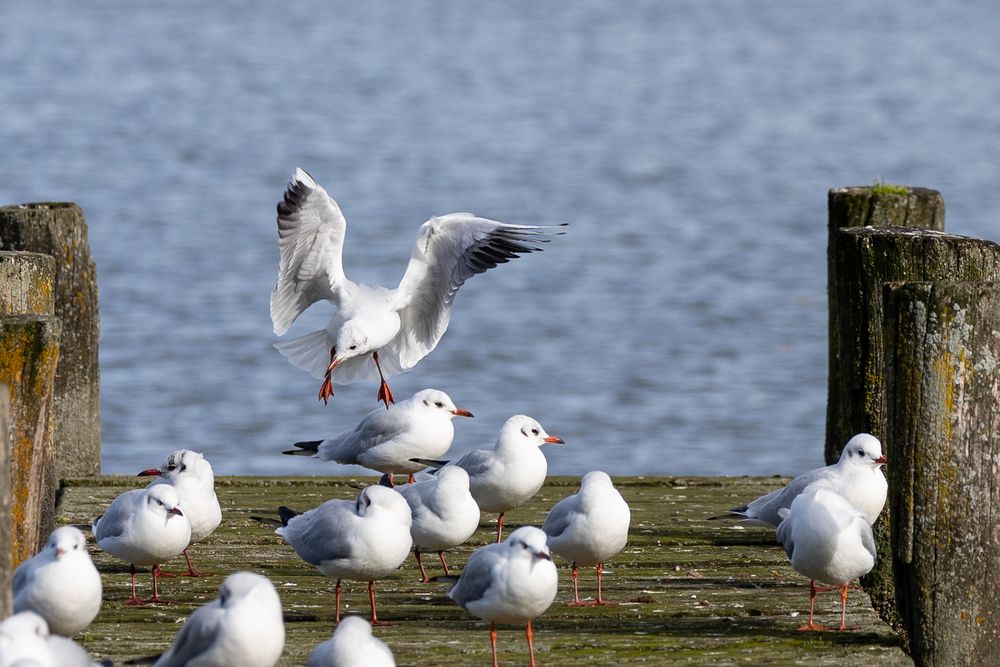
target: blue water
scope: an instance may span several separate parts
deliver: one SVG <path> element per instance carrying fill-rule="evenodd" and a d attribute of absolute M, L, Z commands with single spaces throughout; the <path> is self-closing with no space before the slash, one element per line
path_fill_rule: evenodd
<path fill-rule="evenodd" d="M 85 208 L 101 286 L 103 471 L 135 473 L 179 446 L 203 450 L 220 473 L 325 473 L 345 469 L 276 454 L 292 442 L 335 433 L 375 407 L 373 383 L 345 386 L 325 408 L 314 399 L 318 383 L 274 352 L 267 304 L 277 265 L 274 207 L 296 165 L 308 169 L 340 203 L 349 223 L 345 262 L 349 276 L 368 283 L 396 284 L 419 224 L 434 214 L 466 210 L 509 222 L 572 225 L 543 252 L 474 278 L 459 293 L 450 329 L 437 349 L 413 371 L 391 382 L 398 397 L 435 385 L 478 416 L 457 424 L 457 451 L 491 442 L 506 416 L 529 413 L 570 444 L 548 449 L 551 472 L 570 474 L 600 467 L 613 473 L 795 473 L 821 463 L 826 381 L 825 227 L 827 189 L 882 180 L 942 190 L 951 232 L 997 239 L 1000 214 L 1000 8 L 991 3 L 925 3 L 917 12 L 904 3 L 795 4 L 772 2 L 458 2 L 125 3 L 64 1 L 5 4 L 0 13 L 0 202 L 74 200 Z M 329 316 L 320 303 L 291 332 L 306 333 Z"/>

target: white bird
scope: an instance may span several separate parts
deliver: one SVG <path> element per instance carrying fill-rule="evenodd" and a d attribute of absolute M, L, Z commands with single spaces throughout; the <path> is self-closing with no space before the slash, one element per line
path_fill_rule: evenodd
<path fill-rule="evenodd" d="M 456 407 L 451 398 L 443 391 L 429 388 L 417 392 L 410 398 L 386 409 L 377 408 L 366 415 L 357 426 L 326 440 L 299 442 L 293 445 L 299 449 L 283 452 L 292 455 L 313 455 L 324 461 L 333 461 L 343 464 L 357 464 L 389 475 L 390 483 L 394 474 L 408 473 L 412 483 L 414 473 L 427 467 L 413 462 L 412 458 L 436 458 L 444 454 L 451 446 L 454 435 L 452 420 L 456 416 L 473 417 L 472 412 Z"/>
<path fill-rule="evenodd" d="M 590 471 L 581 478 L 580 491 L 556 503 L 550 511 L 543 525 L 543 530 L 548 536 L 548 543 L 552 551 L 571 561 L 574 587 L 574 601 L 571 606 L 615 604 L 602 598 L 603 564 L 622 550 L 627 541 L 630 518 L 629 506 L 615 487 L 609 475 L 601 471 Z M 591 602 L 580 602 L 578 590 L 578 568 L 582 566 L 597 565 L 597 599 Z"/>
<path fill-rule="evenodd" d="M 481 547 L 473 553 L 459 579 L 449 590 L 449 597 L 475 616 L 490 622 L 490 638 L 494 665 L 497 664 L 496 637 L 496 624 L 526 624 L 526 634 L 530 656 L 530 665 L 534 665 L 532 620 L 546 611 L 551 605 L 556 595 L 558 580 L 557 570 L 551 559 L 544 532 L 535 527 L 525 526 L 512 532 L 506 541 Z"/>
<path fill-rule="evenodd" d="M 92 529 L 99 548 L 129 563 L 131 567 L 131 596 L 125 604 L 142 604 L 135 591 L 136 565 L 152 565 L 153 595 L 145 602 L 159 602 L 157 580 L 161 564 L 183 552 L 190 540 L 191 530 L 190 525 L 182 510 L 177 492 L 171 485 L 157 485 L 125 492 L 117 497 L 102 516 L 95 520 Z"/>
<path fill-rule="evenodd" d="M 275 532 L 285 538 L 301 558 L 331 579 L 336 579 L 335 594 L 335 624 L 339 623 L 340 613 L 341 583 L 343 579 L 367 581 L 371 608 L 370 623 L 378 624 L 375 601 L 375 581 L 392 573 L 405 561 L 412 544 L 410 533 L 411 515 L 408 505 L 399 493 L 390 488 L 374 485 L 362 489 L 356 500 L 331 500 L 302 514 L 297 514 L 285 507 L 279 508 L 283 524 Z"/>
<path fill-rule="evenodd" d="M 479 526 L 480 510 L 470 491 L 470 481 L 468 473 L 458 466 L 445 466 L 435 475 L 419 482 L 399 487 L 399 491 L 409 505 L 412 516 L 411 534 L 415 555 L 423 582 L 429 581 L 420 558 L 420 548 L 437 552 L 446 576 L 450 574 L 444 556 L 444 551 L 457 546 L 468 540 Z"/>
<path fill-rule="evenodd" d="M 92 662 L 85 650 L 77 643 L 63 636 L 52 634 L 44 618 L 32 611 L 21 611 L 0 622 L 0 667 L 93 667 L 96 663 Z"/>
<path fill-rule="evenodd" d="M 337 309 L 325 328 L 302 337 L 274 345 L 291 363 L 324 380 L 318 396 L 325 401 L 333 395 L 333 370 L 338 369 L 336 382 L 346 384 L 378 374 L 381 381 L 378 398 L 387 405 L 395 400 L 384 378 L 410 369 L 436 346 L 448 325 L 455 294 L 467 279 L 520 255 L 541 250 L 536 244 L 547 241 L 552 228 L 508 224 L 477 217 L 469 213 L 454 213 L 430 219 L 420 227 L 405 273 L 395 289 L 354 284 L 344 273 L 342 259 L 346 222 L 336 202 L 303 169 L 297 169 L 277 209 L 278 239 L 280 258 L 277 281 L 271 295 L 270 312 L 275 334 L 282 335 L 308 306 L 325 299 Z"/>
<path fill-rule="evenodd" d="M 392 653 L 385 643 L 372 635 L 371 625 L 359 616 L 352 615 L 346 617 L 341 621 L 330 639 L 321 643 L 311 652 L 306 667 L 394 667 L 396 663 Z"/>
<path fill-rule="evenodd" d="M 235 665 L 242 667 L 273 667 L 278 663 L 284 647 L 285 633 L 280 599 L 270 580 L 265 577 L 251 572 L 241 571 L 229 575 L 222 584 L 217 598 L 195 610 L 186 621 L 169 650 L 160 656 L 153 667 L 227 667 Z"/>
<path fill-rule="evenodd" d="M 155 476 L 148 486 L 160 484 L 168 484 L 174 487 L 179 497 L 186 516 L 191 526 L 191 544 L 207 538 L 220 525 L 222 518 L 221 508 L 214 489 L 214 475 L 212 467 L 203 454 L 182 448 L 171 453 L 160 467 L 141 471 L 138 476 Z M 184 576 L 204 576 L 208 574 L 193 569 L 187 547 L 183 552 L 188 569 Z M 162 571 L 160 576 L 176 576 Z"/>
<path fill-rule="evenodd" d="M 740 517 L 750 524 L 775 527 L 781 522 L 780 510 L 789 508 L 792 502 L 809 484 L 821 480 L 829 482 L 835 490 L 865 514 L 870 525 L 874 524 L 885 504 L 887 493 L 887 483 L 880 467 L 888 462 L 883 454 L 880 441 L 870 434 L 862 433 L 851 438 L 846 445 L 837 463 L 809 471 L 798 476 L 786 486 L 762 496 L 742 507 L 733 508 L 728 515 L 712 518 Z"/>
<path fill-rule="evenodd" d="M 544 483 L 547 472 L 547 460 L 538 447 L 547 443 L 565 443 L 561 438 L 549 435 L 535 419 L 524 415 L 514 415 L 503 424 L 494 447 L 473 450 L 453 462 L 418 459 L 417 462 L 439 468 L 449 464 L 466 469 L 469 475 L 471 492 L 482 512 L 499 512 L 497 535 L 497 542 L 501 541 L 504 514 L 534 496 Z"/>
<path fill-rule="evenodd" d="M 865 513 L 854 506 L 825 479 L 809 484 L 792 502 L 790 509 L 782 509 L 783 521 L 778 525 L 776 533 L 778 542 L 784 547 L 794 569 L 810 579 L 810 615 L 808 624 L 799 629 L 819 630 L 826 629 L 813 623 L 815 597 L 818 590 L 833 590 L 817 588 L 816 580 L 838 587 L 841 592 L 842 611 L 840 630 L 846 630 L 846 604 L 850 582 L 872 570 L 875 564 L 876 550 L 872 529 Z"/>
<path fill-rule="evenodd" d="M 15 571 L 13 581 L 13 612 L 32 611 L 44 618 L 51 633 L 69 637 L 87 628 L 98 614 L 102 599 L 102 585 L 101 578 L 89 555 L 85 537 L 80 530 L 72 526 L 63 526 L 53 531 L 45 548 L 32 558 L 21 563 Z"/>

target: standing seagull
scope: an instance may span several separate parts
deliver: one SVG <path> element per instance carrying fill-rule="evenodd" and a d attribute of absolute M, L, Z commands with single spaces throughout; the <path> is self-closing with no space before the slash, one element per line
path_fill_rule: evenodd
<path fill-rule="evenodd" d="M 524 415 L 516 415 L 509 418 L 501 428 L 497 441 L 493 447 L 474 450 L 453 462 L 417 459 L 416 462 L 440 468 L 447 464 L 461 467 L 467 471 L 470 479 L 470 490 L 481 511 L 498 512 L 497 542 L 501 542 L 504 513 L 530 499 L 543 485 L 547 472 L 547 460 L 538 447 L 547 443 L 565 443 L 561 438 L 549 435 L 535 419 Z"/>
<path fill-rule="evenodd" d="M 411 532 L 416 560 L 424 583 L 429 581 L 420 558 L 420 548 L 437 552 L 446 576 L 450 574 L 444 556 L 444 550 L 458 546 L 470 538 L 478 527 L 481 512 L 470 491 L 470 481 L 468 473 L 459 466 L 446 466 L 431 478 L 403 486 L 398 489 L 410 507 L 412 518 Z"/>
<path fill-rule="evenodd" d="M 816 580 L 838 587 L 841 592 L 842 609 L 840 631 L 846 630 L 846 604 L 850 582 L 872 570 L 875 564 L 876 550 L 873 534 L 866 515 L 836 491 L 828 481 L 820 480 L 809 485 L 793 501 L 790 509 L 781 509 L 783 519 L 776 532 L 778 542 L 784 547 L 794 569 L 810 579 L 810 621 L 800 630 L 821 630 L 826 628 L 813 623 L 815 597 L 818 590 L 830 590 L 817 588 Z"/>
<path fill-rule="evenodd" d="M 197 665 L 201 667 L 273 667 L 278 663 L 284 647 L 285 635 L 280 599 L 272 583 L 265 577 L 251 572 L 241 571 L 229 575 L 222 584 L 217 598 L 195 610 L 186 621 L 169 650 L 160 656 L 153 667 L 182 667 Z"/>
<path fill-rule="evenodd" d="M 579 492 L 560 501 L 550 510 L 542 529 L 548 536 L 548 543 L 552 551 L 571 561 L 574 590 L 574 600 L 570 606 L 581 606 L 615 604 L 602 598 L 603 563 L 618 553 L 626 545 L 630 519 L 630 508 L 614 486 L 609 475 L 601 471 L 590 471 L 582 477 Z M 591 602 L 580 602 L 578 590 L 578 565 L 588 566 L 597 564 L 597 599 Z"/>
<path fill-rule="evenodd" d="M 99 612 L 102 599 L 102 584 L 100 576 L 87 551 L 86 539 L 80 530 L 72 526 L 63 526 L 53 531 L 46 547 L 36 555 L 20 564 L 14 573 L 13 584 L 13 612 L 32 611 L 44 618 L 53 634 L 70 637 L 88 627 Z"/>
<path fill-rule="evenodd" d="M 377 408 L 365 416 L 357 426 L 326 440 L 299 442 L 293 445 L 299 449 L 282 452 L 291 455 L 313 455 L 325 461 L 333 461 L 343 464 L 356 464 L 387 474 L 391 486 L 393 474 L 408 473 L 412 482 L 414 473 L 427 467 L 413 462 L 412 458 L 435 458 L 444 454 L 451 446 L 454 435 L 452 420 L 455 416 L 472 417 L 472 412 L 456 407 L 451 398 L 443 391 L 429 388 L 419 391 L 410 398 L 386 409 Z"/>
<path fill-rule="evenodd" d="M 303 169 L 297 169 L 277 209 L 278 237 L 280 256 L 277 281 L 271 295 L 270 312 L 275 334 L 283 335 L 304 310 L 317 301 L 327 300 L 337 309 L 325 329 L 274 346 L 291 362 L 323 380 L 318 397 L 325 402 L 333 395 L 333 372 L 338 369 L 336 381 L 345 384 L 377 374 L 381 380 L 377 398 L 387 405 L 395 400 L 384 378 L 410 369 L 436 346 L 448 325 L 455 294 L 467 279 L 520 255 L 541 250 L 536 244 L 547 241 L 552 228 L 508 224 L 480 218 L 466 212 L 433 217 L 421 226 L 404 275 L 396 288 L 371 287 L 351 282 L 344 273 L 342 259 L 346 222 L 336 202 Z"/>
<path fill-rule="evenodd" d="M 202 454 L 181 448 L 171 453 L 160 467 L 141 471 L 138 476 L 155 476 L 148 486 L 163 484 L 170 484 L 176 491 L 191 527 L 191 543 L 200 541 L 208 536 L 220 525 L 222 517 L 221 508 L 214 489 L 214 475 L 212 467 Z M 193 569 L 187 547 L 183 552 L 189 570 L 183 575 L 198 577 L 207 575 Z M 162 571 L 160 576 L 177 576 Z"/>
<path fill-rule="evenodd" d="M 530 665 L 534 667 L 532 620 L 546 611 L 551 605 L 556 595 L 558 580 L 557 570 L 551 559 L 544 532 L 535 527 L 525 526 L 512 532 L 505 542 L 481 547 L 473 553 L 461 575 L 449 591 L 449 597 L 475 616 L 490 622 L 490 637 L 494 667 L 498 666 L 496 646 L 496 624 L 526 624 L 526 634 L 530 655 Z"/>
<path fill-rule="evenodd" d="M 158 596 L 157 581 L 160 564 L 182 553 L 189 543 L 191 532 L 190 524 L 181 509 L 178 494 L 171 485 L 157 485 L 139 489 L 130 490 L 118 496 L 103 515 L 95 520 L 92 529 L 99 548 L 129 563 L 131 567 L 131 596 L 125 604 L 142 604 L 135 591 L 136 565 L 152 565 L 153 594 L 146 602 L 162 602 Z"/>
<path fill-rule="evenodd" d="M 385 643 L 373 636 L 370 624 L 360 617 L 353 615 L 345 618 L 339 624 L 332 637 L 315 647 L 308 657 L 307 667 L 394 667 L 396 663 L 392 653 Z"/>
<path fill-rule="evenodd" d="M 345 579 L 367 581 L 371 608 L 370 623 L 381 624 L 376 615 L 375 596 L 375 581 L 392 573 L 405 561 L 412 543 L 410 534 L 411 514 L 406 502 L 395 489 L 374 485 L 362 489 L 356 500 L 331 500 L 302 514 L 297 514 L 285 507 L 278 508 L 284 524 L 275 531 L 289 543 L 300 557 L 330 579 L 336 579 L 335 594 L 335 624 L 339 623 L 340 615 L 341 581 Z"/>
<path fill-rule="evenodd" d="M 832 487 L 865 515 L 870 525 L 874 524 L 885 504 L 887 493 L 887 483 L 880 467 L 888 462 L 883 454 L 880 441 L 870 434 L 862 433 L 851 438 L 846 445 L 837 463 L 810 471 L 798 476 L 786 486 L 760 497 L 744 506 L 730 510 L 730 514 L 715 518 L 743 518 L 746 522 L 756 525 L 775 527 L 782 521 L 780 510 L 789 508 L 794 499 L 811 483 L 821 480 L 829 482 Z"/>

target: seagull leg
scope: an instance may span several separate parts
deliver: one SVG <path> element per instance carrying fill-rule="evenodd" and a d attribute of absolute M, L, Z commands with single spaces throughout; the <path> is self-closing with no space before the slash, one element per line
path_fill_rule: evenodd
<path fill-rule="evenodd" d="M 449 568 L 445 560 L 444 553 L 443 549 L 442 551 L 438 551 L 438 555 L 446 576 L 450 576 Z"/>
<path fill-rule="evenodd" d="M 188 570 L 182 573 L 174 573 L 165 571 L 161 569 L 158 576 L 169 578 L 185 576 L 195 577 L 210 576 L 212 573 L 198 571 L 194 569 L 188 552 L 188 548 L 185 548 L 183 552 L 187 564 Z"/>
<path fill-rule="evenodd" d="M 414 476 L 411 472 L 408 477 L 408 481 L 407 482 L 408 484 L 412 484 L 416 481 Z"/>
<path fill-rule="evenodd" d="M 318 398 L 326 404 L 330 398 L 334 396 L 334 390 L 332 380 L 332 373 L 335 366 L 336 346 L 332 346 L 330 353 L 331 360 L 325 373 L 324 380 L 320 388 Z"/>
<path fill-rule="evenodd" d="M 841 617 L 841 623 L 839 629 L 840 631 L 844 631 L 848 629 L 846 625 L 846 607 L 850 582 L 846 582 L 842 587 L 841 592 L 842 612 Z"/>
<path fill-rule="evenodd" d="M 603 562 L 599 562 L 597 566 L 597 598 L 594 604 L 597 605 L 613 605 L 617 604 L 616 602 L 604 599 L 602 596 L 602 586 Z"/>
<path fill-rule="evenodd" d="M 153 590 L 152 597 L 145 602 L 150 603 L 164 603 L 168 602 L 159 598 L 158 593 L 158 577 L 160 574 L 160 566 L 157 564 L 152 567 L 152 582 Z"/>
<path fill-rule="evenodd" d="M 499 667 L 498 663 L 496 643 L 497 643 L 497 635 L 496 626 L 495 622 L 491 622 L 490 632 L 491 650 L 492 648 L 493 667 Z"/>
<path fill-rule="evenodd" d="M 421 575 L 422 583 L 427 583 L 431 580 L 427 576 L 424 568 L 422 564 L 419 549 L 419 547 L 414 547 L 414 554 L 417 561 L 418 565 Z"/>
<path fill-rule="evenodd" d="M 130 605 L 138 605 L 143 603 L 136 595 L 136 568 L 134 564 L 130 564 L 131 572 L 131 597 L 123 604 Z"/>
<path fill-rule="evenodd" d="M 340 617 L 340 606 L 342 587 L 342 580 L 338 578 L 335 587 L 335 612 L 334 625 L 335 629 L 339 623 Z"/>
<path fill-rule="evenodd" d="M 395 622 L 380 620 L 378 619 L 376 614 L 375 591 L 375 580 L 370 580 L 368 585 L 368 589 L 371 609 L 370 625 L 374 626 L 385 625 L 394 625 Z"/>
<path fill-rule="evenodd" d="M 497 538 L 496 542 L 498 543 L 502 541 L 502 534 L 504 513 L 502 511 L 499 515 L 498 519 Z"/>
<path fill-rule="evenodd" d="M 821 588 L 816 586 L 815 580 L 810 580 L 810 614 L 808 623 L 798 628 L 798 630 L 827 630 L 825 626 L 818 625 L 814 623 L 814 610 L 815 598 L 818 591 L 825 591 L 832 590 Z"/>
<path fill-rule="evenodd" d="M 377 400 L 383 401 L 387 409 L 388 409 L 390 403 L 395 403 L 394 396 L 385 379 L 379 361 L 378 352 L 376 351 L 371 354 L 374 361 L 380 377 L 380 387 L 377 396 Z"/>
<path fill-rule="evenodd" d="M 579 571 L 576 562 L 574 561 L 571 569 L 574 588 L 574 601 L 569 603 L 568 606 L 581 606 L 582 604 L 579 598 L 578 589 L 578 581 Z"/>
<path fill-rule="evenodd" d="M 529 649 L 530 660 L 529 667 L 536 667 L 534 656 L 533 647 L 533 634 L 532 627 L 530 619 L 526 625 L 526 636 Z"/>

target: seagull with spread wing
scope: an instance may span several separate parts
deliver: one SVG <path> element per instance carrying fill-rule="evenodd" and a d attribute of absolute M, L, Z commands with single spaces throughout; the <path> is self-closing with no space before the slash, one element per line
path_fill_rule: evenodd
<path fill-rule="evenodd" d="M 277 282 L 271 294 L 270 312 L 275 334 L 283 335 L 306 308 L 323 299 L 334 305 L 335 313 L 324 329 L 274 345 L 292 364 L 323 380 L 318 397 L 325 402 L 333 395 L 334 369 L 338 383 L 345 384 L 379 374 L 380 386 L 377 396 L 387 406 L 395 400 L 385 378 L 412 368 L 435 347 L 448 326 L 455 294 L 467 279 L 521 255 L 542 250 L 537 244 L 548 241 L 553 227 L 506 224 L 465 213 L 454 213 L 432 218 L 421 226 L 404 275 L 395 289 L 353 283 L 344 273 L 342 259 L 346 222 L 336 202 L 303 169 L 297 169 L 277 209 L 278 237 L 280 256 Z"/>

